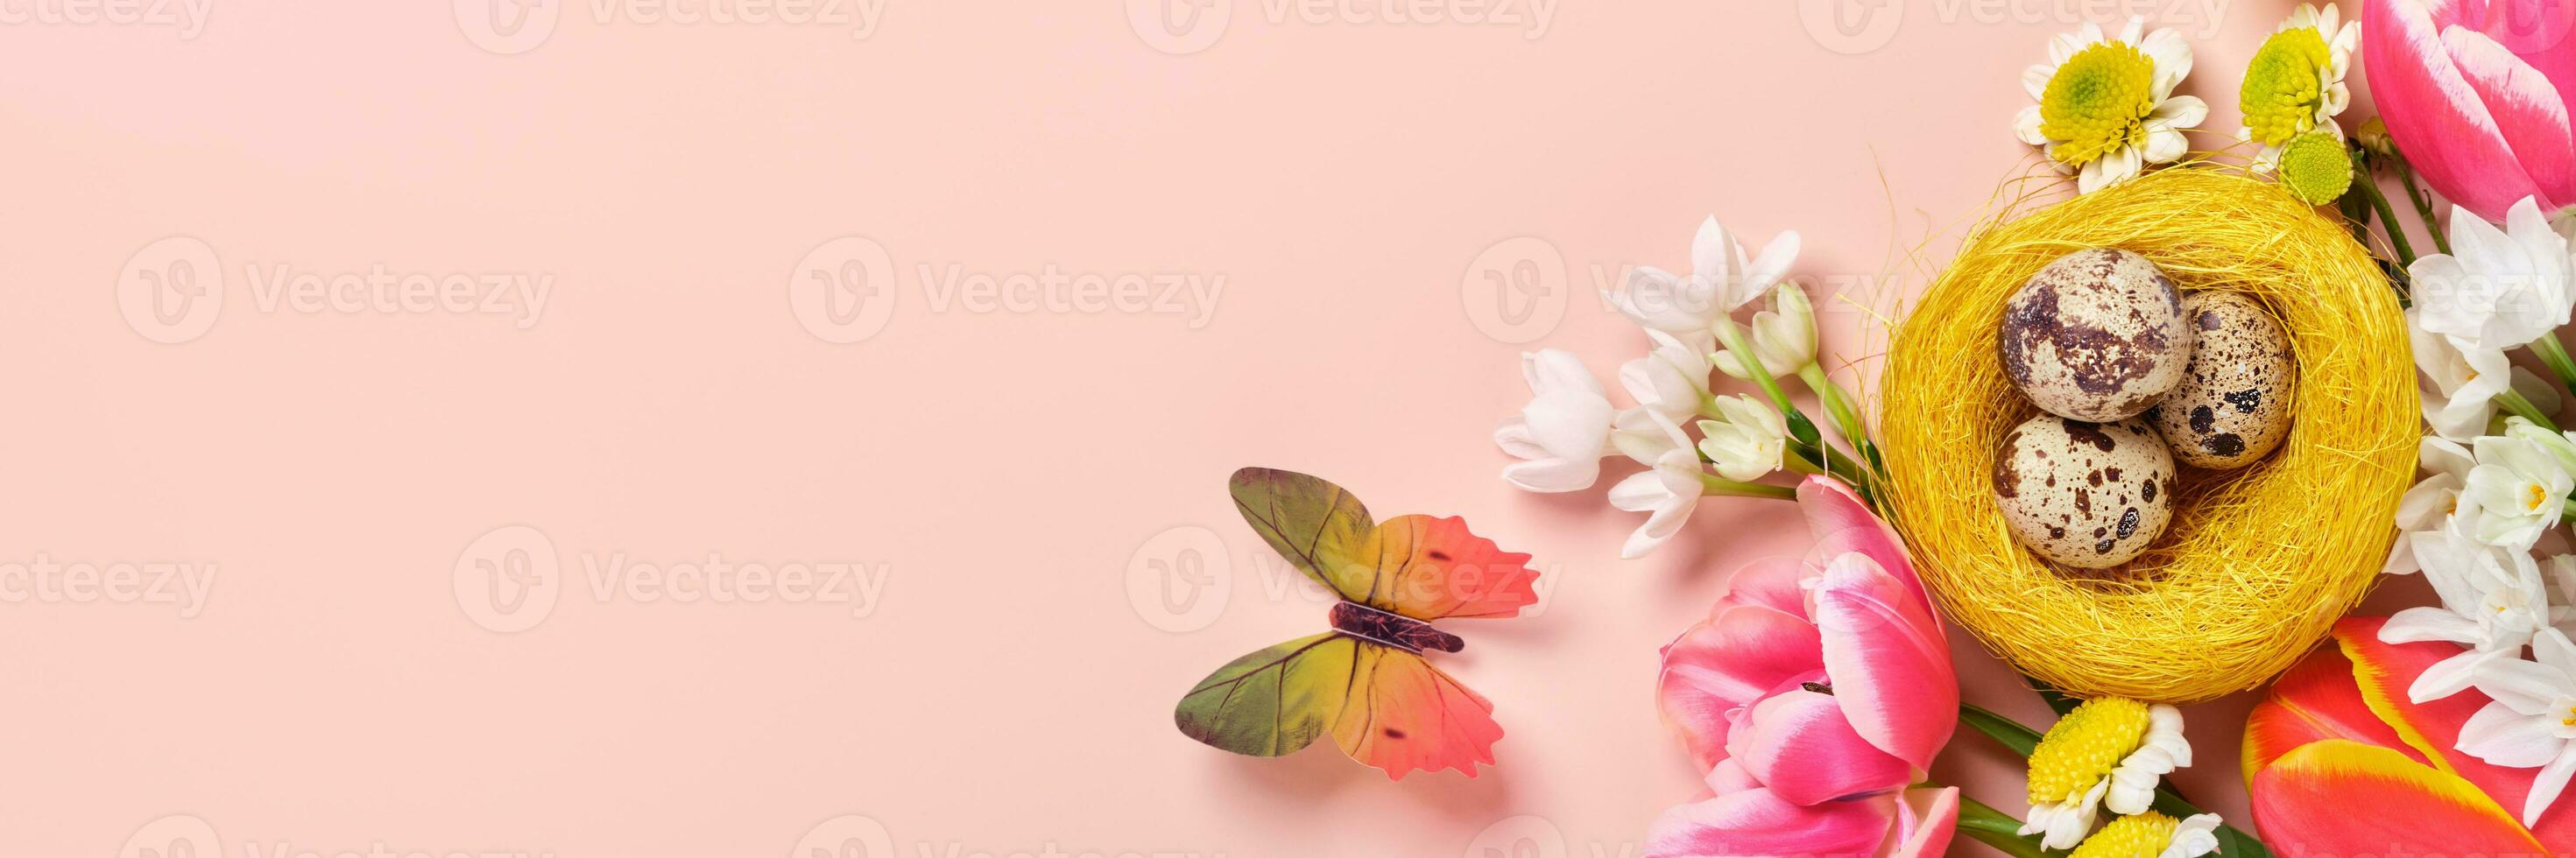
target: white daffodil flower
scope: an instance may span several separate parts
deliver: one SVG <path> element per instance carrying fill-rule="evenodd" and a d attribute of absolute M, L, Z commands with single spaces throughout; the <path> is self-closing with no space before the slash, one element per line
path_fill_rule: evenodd
<path fill-rule="evenodd" d="M 1549 349 L 1522 355 L 1524 375 L 1534 397 L 1516 417 L 1505 420 L 1494 432 L 1494 441 L 1506 452 L 1521 460 L 1503 468 L 1504 480 L 1523 490 L 1548 493 L 1578 491 L 1592 486 L 1599 479 L 1600 459 L 1608 453 L 1614 411 L 1599 381 L 1568 351 Z"/>
<path fill-rule="evenodd" d="M 2548 583 L 2549 612 L 2548 623 L 2562 633 L 2576 634 L 2576 555 L 2559 554 L 2540 561 L 2541 570 Z"/>
<path fill-rule="evenodd" d="M 1783 416 L 1771 406 L 1742 395 L 1716 397 L 1713 402 L 1722 419 L 1699 421 L 1698 426 L 1704 436 L 1697 447 L 1714 465 L 1720 475 L 1731 480 L 1750 482 L 1776 471 L 1783 466 L 1787 428 Z"/>
<path fill-rule="evenodd" d="M 1654 410 L 1677 422 L 1699 413 L 1709 395 L 1711 370 L 1709 349 L 1713 347 L 1713 336 L 1705 331 L 1678 335 L 1648 328 L 1646 332 L 1655 346 L 1645 357 L 1629 361 L 1621 367 L 1618 377 L 1623 388 L 1643 407 Z"/>
<path fill-rule="evenodd" d="M 2571 286 L 2568 241 L 2554 229 L 2533 199 L 2526 198 L 2509 209 L 2504 230 L 2456 206 L 2451 221 L 2451 253 L 2420 256 L 2408 269 L 2413 282 L 2410 292 L 2424 330 L 2453 338 L 2464 350 L 2499 351 L 2526 345 L 2568 324 L 2576 305 L 2576 286 Z"/>
<path fill-rule="evenodd" d="M 1698 453 L 1674 421 L 1652 410 L 1644 412 L 1663 433 L 1672 447 L 1655 459 L 1649 470 L 1627 477 L 1609 491 L 1610 504 L 1624 511 L 1649 513 L 1647 521 L 1631 534 L 1622 549 L 1622 559 L 1640 558 L 1669 540 L 1689 518 L 1707 483 Z"/>
<path fill-rule="evenodd" d="M 2466 477 L 2476 463 L 2470 451 L 2456 442 L 2434 436 L 2427 436 L 2419 442 L 2419 465 L 2430 474 L 2402 496 L 2395 518 L 2396 527 L 2403 533 L 2437 530 L 2450 524 L 2456 516 L 2473 520 L 2476 512 L 2473 503 L 2465 503 L 2461 493 L 2466 483 Z M 2383 572 L 2387 574 L 2412 574 L 2420 569 L 2411 540 L 2400 538 L 2393 547 Z"/>
<path fill-rule="evenodd" d="M 2449 527 L 2407 534 L 2428 582 L 2434 587 L 2442 605 L 2407 608 L 2392 616 L 2378 634 L 2387 643 L 2442 641 L 2464 645 L 2469 649 L 2426 668 L 2409 688 L 2410 699 L 2419 703 L 2446 698 L 2470 687 L 2484 664 L 2517 658 L 2534 634 L 2546 626 L 2549 604 L 2538 567 L 2524 551 L 2500 551 Z"/>
<path fill-rule="evenodd" d="M 2456 339 L 2425 329 L 2422 310 L 2421 306 L 2404 311 L 2412 348 L 2420 372 L 2433 385 L 2420 396 L 2425 419 L 2440 437 L 2463 441 L 2483 435 L 2495 411 L 2494 398 L 2512 389 L 2512 371 L 2502 349 L 2464 349 Z"/>
<path fill-rule="evenodd" d="M 1756 313 L 1750 324 L 1751 349 L 1767 373 L 1775 378 L 1786 377 L 1815 362 L 1818 349 L 1818 337 L 1814 310 L 1804 290 L 1795 283 L 1783 283 L 1773 290 L 1768 308 Z M 1716 368 L 1734 378 L 1750 380 L 1753 375 L 1734 352 L 1722 350 L 1712 357 Z"/>
<path fill-rule="evenodd" d="M 2137 176 L 2145 165 L 2179 160 L 2189 149 L 2183 131 L 2199 126 L 2209 109 L 2200 98 L 2173 93 L 2190 71 L 2194 59 L 2189 44 L 2171 27 L 2145 33 L 2145 18 L 2134 16 L 2116 37 L 2106 37 L 2100 26 L 2088 22 L 2075 32 L 2051 39 L 2049 62 L 2028 67 L 2021 78 L 2026 91 L 2037 102 L 2016 116 L 2015 134 L 2023 143 L 2042 147 L 2059 171 L 2078 174 L 2079 191 L 2085 194 Z"/>
<path fill-rule="evenodd" d="M 2539 768 L 2522 809 L 2521 820 L 2531 826 L 2557 800 L 2576 771 L 2576 644 L 2557 629 L 2544 629 L 2532 641 L 2534 660 L 2502 659 L 2481 666 L 2475 687 L 2493 699 L 2462 726 L 2456 748 L 2491 764 L 2515 768 Z"/>
<path fill-rule="evenodd" d="M 1776 285 L 1796 259 L 1801 243 L 1796 232 L 1783 232 L 1764 247 L 1759 256 L 1748 259 L 1742 245 L 1713 217 L 1708 217 L 1699 228 L 1692 245 L 1693 273 L 1685 277 L 1642 265 L 1630 271 L 1624 292 L 1604 294 L 1613 306 L 1643 327 L 1679 334 L 1708 332 L 1717 318 L 1760 298 Z"/>
<path fill-rule="evenodd" d="M 2478 514 L 2473 535 L 2483 543 L 2520 552 L 2529 550 L 2543 532 L 2563 520 L 2567 500 L 2576 480 L 2549 450 L 2534 441 L 2508 436 L 2487 436 L 2474 440 L 2472 450 L 2478 463 L 2466 476 L 2463 494 L 2476 505 Z"/>

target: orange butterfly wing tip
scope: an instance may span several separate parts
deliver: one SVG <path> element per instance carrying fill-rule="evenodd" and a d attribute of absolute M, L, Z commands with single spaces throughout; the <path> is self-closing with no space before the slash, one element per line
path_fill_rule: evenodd
<path fill-rule="evenodd" d="M 1374 606 L 1420 620 L 1511 617 L 1538 600 L 1534 584 L 1540 573 L 1526 567 L 1533 555 L 1501 550 L 1495 542 L 1472 533 L 1463 518 L 1407 515 L 1379 524 L 1371 538 L 1378 543 L 1375 556 L 1403 558 L 1393 575 L 1381 576 L 1369 600 Z"/>
<path fill-rule="evenodd" d="M 1356 761 L 1386 771 L 1394 781 L 1413 771 L 1457 770 L 1472 778 L 1479 774 L 1478 765 L 1494 764 L 1493 746 L 1505 733 L 1491 715 L 1493 704 L 1430 664 L 1421 655 L 1393 647 L 1366 646 L 1359 655 L 1357 688 L 1333 725 L 1332 734 L 1343 751 Z"/>

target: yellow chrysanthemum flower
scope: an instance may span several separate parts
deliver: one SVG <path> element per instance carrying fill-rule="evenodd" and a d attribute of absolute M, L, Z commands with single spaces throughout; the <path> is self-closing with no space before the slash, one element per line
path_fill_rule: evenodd
<path fill-rule="evenodd" d="M 2024 834 L 2041 834 L 2045 848 L 2070 849 L 2084 840 L 2102 806 L 2122 815 L 2146 812 L 2161 776 L 2190 763 L 2191 750 L 2182 735 L 2183 719 L 2175 707 L 2121 698 L 2101 698 L 2082 703 L 2051 727 L 2029 757 L 2028 795 L 2031 811 L 2020 831 Z"/>
<path fill-rule="evenodd" d="M 2050 44 L 2050 62 L 2029 67 L 2022 76 L 2025 89 L 2035 102 L 2016 117 L 2016 135 L 2026 143 L 2042 147 L 2061 171 L 2078 174 L 2080 191 L 2087 192 L 2136 176 L 2146 165 L 2177 161 L 2188 149 L 2183 131 L 2197 126 L 2206 117 L 2207 107 L 2199 98 L 2172 94 L 2192 66 L 2191 47 L 2171 28 L 2145 33 L 2143 17 L 2133 18 L 2117 37 L 2106 37 L 2100 27 L 2088 23 L 2075 33 L 2057 35 Z"/>
<path fill-rule="evenodd" d="M 2179 821 L 2161 813 L 2151 812 L 2115 819 L 2074 849 L 2069 858 L 2196 858 L 2216 851 L 2218 844 L 2214 833 L 2221 820 L 2215 814 L 2201 814 Z"/>
<path fill-rule="evenodd" d="M 2349 104 L 2351 94 L 2345 81 L 2359 37 L 2359 22 L 2342 22 L 2336 6 L 2300 5 L 2253 56 L 2239 92 L 2243 121 L 2238 138 L 2262 145 L 2254 165 L 2265 172 L 2277 165 L 2283 148 L 2300 135 L 2320 129 L 2342 136 L 2335 119 Z"/>

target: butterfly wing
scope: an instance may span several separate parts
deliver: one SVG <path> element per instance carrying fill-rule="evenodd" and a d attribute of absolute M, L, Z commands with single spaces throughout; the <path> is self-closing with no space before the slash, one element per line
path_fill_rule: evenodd
<path fill-rule="evenodd" d="M 1343 599 L 1420 620 L 1511 616 L 1537 599 L 1532 585 L 1539 573 L 1525 567 L 1531 555 L 1502 551 L 1491 541 L 1471 533 L 1463 519 L 1408 515 L 1375 525 L 1366 509 L 1351 493 L 1321 478 L 1282 470 L 1249 467 L 1235 472 L 1229 485 L 1239 511 L 1268 544 Z"/>
<path fill-rule="evenodd" d="M 1360 648 L 1360 641 L 1335 632 L 1293 640 L 1249 654 L 1216 670 L 1186 694 L 1175 711 L 1176 724 L 1183 733 L 1205 744 L 1235 753 L 1257 756 L 1280 756 L 1303 748 L 1334 725 L 1345 707 Z"/>
<path fill-rule="evenodd" d="M 1359 556 L 1371 558 L 1373 568 L 1364 605 L 1416 619 L 1511 617 L 1537 600 L 1533 585 L 1539 573 L 1525 567 L 1532 555 L 1502 551 L 1494 542 L 1471 533 L 1463 519 L 1408 514 L 1376 526 Z"/>
<path fill-rule="evenodd" d="M 1456 769 L 1473 778 L 1479 764 L 1493 764 L 1492 746 L 1504 733 L 1491 716 L 1492 704 L 1429 663 L 1420 653 L 1366 641 L 1357 645 L 1350 692 L 1331 728 L 1337 744 L 1354 760 L 1381 769 L 1398 781 L 1413 770 Z"/>
<path fill-rule="evenodd" d="M 1357 561 L 1371 533 L 1373 523 L 1366 508 L 1346 490 L 1321 478 L 1294 472 L 1263 468 L 1243 468 L 1234 473 L 1228 485 L 1240 513 L 1272 548 L 1343 599 L 1357 602 L 1366 598 L 1374 565 Z"/>

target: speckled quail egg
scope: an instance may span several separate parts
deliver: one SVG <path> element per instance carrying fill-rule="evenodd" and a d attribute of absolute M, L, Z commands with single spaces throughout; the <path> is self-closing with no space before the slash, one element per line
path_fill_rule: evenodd
<path fill-rule="evenodd" d="M 2112 422 L 2131 418 L 2148 410 L 2180 381 L 2194 342 L 2191 329 L 2184 324 L 2177 287 L 2158 267 L 2140 255 L 2113 248 L 2094 248 L 2067 254 L 2050 263 L 2012 295 L 2005 308 L 1999 340 L 2000 361 L 2012 382 L 2041 409 L 2058 416 L 2091 422 Z"/>
<path fill-rule="evenodd" d="M 1997 455 L 1993 476 L 1994 491 L 2007 524 L 2017 540 L 2044 558 L 2072 567 L 2101 568 L 2119 565 L 2137 556 L 2156 540 L 2171 519 L 2176 468 L 2172 455 L 2154 429 L 2140 419 L 2099 425 L 2042 414 L 2009 431 Z"/>
<path fill-rule="evenodd" d="M 2279 445 L 2288 432 L 2296 381 L 2296 368 L 2289 337 L 2257 301 L 2236 292 L 2194 292 L 2183 298 L 2184 315 L 2195 332 L 2195 347 L 2181 383 L 2148 416 L 2179 461 L 2195 467 L 2218 469 L 2241 467 L 2263 457 Z"/>

